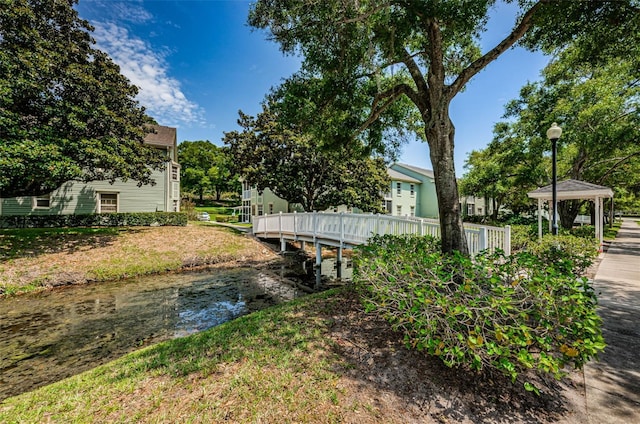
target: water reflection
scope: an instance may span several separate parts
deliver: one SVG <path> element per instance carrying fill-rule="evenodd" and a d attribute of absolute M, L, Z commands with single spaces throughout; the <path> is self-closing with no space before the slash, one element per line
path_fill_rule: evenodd
<path fill-rule="evenodd" d="M 107 362 L 142 346 L 204 330 L 242 315 L 300 296 L 305 292 L 267 272 L 250 269 L 217 270 L 212 273 L 188 273 L 149 277 L 128 281 L 81 286 L 0 300 L 0 400 L 59 380 Z"/>
<path fill-rule="evenodd" d="M 290 252 L 285 257 L 285 263 L 279 267 L 280 276 L 283 278 L 292 278 L 296 280 L 301 280 L 305 287 L 308 287 L 312 291 L 317 291 L 324 290 L 343 283 L 351 281 L 353 272 L 351 258 L 343 258 L 342 262 L 338 262 L 335 257 L 323 258 L 320 268 L 315 266 L 315 259 L 307 259 L 306 256 L 302 257 L 299 252 Z"/>

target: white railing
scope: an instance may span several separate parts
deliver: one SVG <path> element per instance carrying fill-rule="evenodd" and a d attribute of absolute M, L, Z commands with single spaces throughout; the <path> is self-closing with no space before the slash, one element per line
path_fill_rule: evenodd
<path fill-rule="evenodd" d="M 387 215 L 332 213 L 315 212 L 313 213 L 283 213 L 271 215 L 256 216 L 252 217 L 253 225 L 253 232 L 257 237 L 293 240 L 325 241 L 330 240 L 340 244 L 340 246 L 365 244 L 372 235 L 398 234 L 430 235 L 436 237 L 440 236 L 439 220 L 409 217 L 396 217 Z M 500 249 L 509 255 L 511 250 L 510 241 L 510 227 L 495 227 L 465 224 L 465 232 L 471 255 L 486 249 L 493 251 Z"/>

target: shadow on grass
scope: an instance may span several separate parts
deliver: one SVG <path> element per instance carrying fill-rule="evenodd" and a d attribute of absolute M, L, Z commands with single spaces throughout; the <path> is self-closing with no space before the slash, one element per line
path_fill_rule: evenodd
<path fill-rule="evenodd" d="M 26 257 L 36 257 L 44 254 L 57 253 L 66 253 L 70 254 L 87 249 L 111 245 L 123 231 L 130 233 L 140 231 L 132 228 L 125 229 L 111 227 L 101 228 L 38 228 L 16 229 L 0 229 L 0 260 L 16 259 Z"/>
<path fill-rule="evenodd" d="M 320 344 L 330 346 L 324 355 L 332 372 L 341 379 L 340 385 L 345 388 L 342 408 L 346 410 L 350 404 L 358 403 L 365 408 L 374 406 L 378 418 L 395 422 L 411 421 L 428 422 L 435 421 L 509 423 L 514 422 L 535 423 L 559 420 L 569 413 L 561 384 L 552 380 L 536 380 L 538 386 L 544 388 L 541 396 L 525 391 L 521 383 L 513 384 L 505 375 L 488 372 L 478 373 L 448 368 L 439 360 L 419 352 L 405 349 L 398 334 L 391 331 L 387 323 L 363 312 L 354 294 L 348 288 L 312 296 L 312 301 L 296 301 L 291 305 L 259 312 L 243 317 L 207 332 L 156 346 L 137 353 L 129 358 L 127 367 L 121 367 L 119 373 L 112 375 L 113 381 L 128 378 L 133 375 L 158 371 L 162 374 L 177 377 L 199 372 L 205 374 L 214 373 L 218 364 L 245 360 L 249 358 L 268 367 L 284 361 L 280 357 L 307 345 Z M 393 394 L 390 399 L 385 393 Z"/>

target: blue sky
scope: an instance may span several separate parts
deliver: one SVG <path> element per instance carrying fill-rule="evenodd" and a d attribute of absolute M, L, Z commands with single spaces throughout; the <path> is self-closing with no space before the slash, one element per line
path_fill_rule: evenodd
<path fill-rule="evenodd" d="M 121 68 L 121 72 L 140 88 L 138 99 L 159 124 L 178 127 L 178 141 L 208 140 L 221 146 L 224 132 L 239 129 L 236 123 L 238 109 L 253 115 L 260 111 L 260 103 L 269 90 L 299 69 L 300 58 L 282 55 L 276 43 L 267 40 L 265 32 L 253 30 L 246 23 L 250 2 L 242 0 L 154 0 L 150 1 L 80 0 L 77 9 L 81 17 L 90 21 L 95 28 L 94 36 L 100 49 L 108 53 Z M 462 175 L 464 161 L 470 151 L 483 148 L 491 141 L 493 125 L 501 119 L 506 102 L 518 96 L 520 87 L 528 81 L 536 80 L 549 58 L 516 47 L 508 51 L 474 78 L 452 103 L 451 116 L 456 128 L 455 155 L 457 175 Z M 515 6 L 500 4 L 494 10 L 482 42 L 483 52 L 489 49 L 507 35 L 515 18 Z M 400 161 L 431 169 L 427 144 L 419 142 L 412 142 L 404 146 Z"/>

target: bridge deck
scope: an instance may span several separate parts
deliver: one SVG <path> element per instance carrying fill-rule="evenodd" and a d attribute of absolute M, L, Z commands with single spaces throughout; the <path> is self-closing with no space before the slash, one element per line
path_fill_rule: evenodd
<path fill-rule="evenodd" d="M 440 237 L 440 229 L 438 220 L 407 217 L 396 217 L 387 215 L 330 213 L 315 213 L 284 213 L 253 217 L 253 232 L 255 236 L 262 238 L 278 239 L 282 241 L 302 241 L 342 248 L 349 248 L 366 243 L 369 238 L 373 235 L 393 234 L 397 235 L 406 234 L 429 235 L 436 237 Z M 500 249 L 509 255 L 511 250 L 510 241 L 510 227 L 495 227 L 465 224 L 465 231 L 471 255 L 486 249 L 493 251 Z"/>

